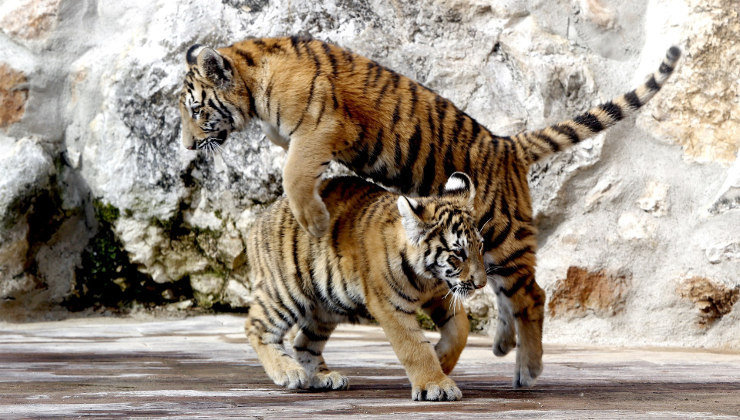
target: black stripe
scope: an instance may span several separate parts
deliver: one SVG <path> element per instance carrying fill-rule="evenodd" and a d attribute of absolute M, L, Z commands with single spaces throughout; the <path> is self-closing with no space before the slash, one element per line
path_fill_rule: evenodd
<path fill-rule="evenodd" d="M 675 46 L 671 46 L 668 51 L 666 55 L 666 58 L 671 61 L 675 61 L 679 58 L 681 54 L 681 50 L 677 47 Z"/>
<path fill-rule="evenodd" d="M 386 263 L 388 271 L 388 275 L 386 278 L 386 283 L 389 285 L 393 292 L 401 298 L 411 303 L 417 302 L 418 298 L 411 297 L 404 293 L 404 292 L 400 287 L 396 280 L 390 265 L 390 261 L 386 258 Z M 386 252 L 386 256 L 387 258 L 388 253 Z M 387 251 L 387 244 L 386 246 L 386 251 Z"/>
<path fill-rule="evenodd" d="M 262 329 L 261 333 L 269 333 L 275 336 L 280 336 L 284 333 L 282 330 L 278 329 L 273 325 L 267 325 L 263 320 L 255 318 L 253 316 L 249 316 L 248 321 L 256 327 L 260 325 Z M 260 341 L 264 344 L 276 344 L 282 342 L 282 337 L 274 342 L 267 342 L 260 336 Z M 265 314 L 267 317 L 268 315 L 266 312 Z"/>
<path fill-rule="evenodd" d="M 385 95 L 385 93 L 388 87 L 390 82 L 386 80 L 381 89 L 375 102 L 375 108 L 379 107 Z"/>
<path fill-rule="evenodd" d="M 503 243 L 510 233 L 512 225 L 511 226 L 510 215 L 507 215 L 507 223 L 505 226 L 491 242 L 489 245 L 489 249 L 494 249 L 499 247 Z M 502 207 L 507 206 L 505 198 L 502 202 Z M 508 214 L 508 208 L 507 211 Z"/>
<path fill-rule="evenodd" d="M 431 191 L 436 175 L 436 160 L 435 153 L 433 149 L 430 144 L 430 149 L 425 163 L 421 182 L 418 188 L 418 192 L 419 196 L 426 196 L 430 195 Z"/>
<path fill-rule="evenodd" d="M 515 237 L 517 240 L 521 240 L 534 234 L 533 233 L 528 227 L 523 227 L 518 229 L 515 233 Z"/>
<path fill-rule="evenodd" d="M 400 111 L 401 101 L 400 96 L 397 102 L 392 115 L 392 119 L 391 130 L 395 127 L 400 119 L 400 114 L 399 116 Z"/>
<path fill-rule="evenodd" d="M 346 306 L 339 296 L 335 294 L 335 281 L 334 268 L 329 259 L 329 253 L 325 253 L 325 261 L 327 276 L 326 288 L 327 292 L 327 296 L 333 304 L 343 311 L 345 315 L 349 315 L 353 310 L 353 308 Z"/>
<path fill-rule="evenodd" d="M 457 170 L 454 163 L 453 146 L 451 141 L 446 151 L 444 161 L 444 177 L 448 177 Z M 444 184 L 440 184 L 440 196 L 442 193 L 444 188 Z"/>
<path fill-rule="evenodd" d="M 318 62 L 317 63 L 316 70 L 310 87 L 309 94 L 305 107 L 298 122 L 294 128 L 293 128 L 289 134 L 290 137 L 300 127 L 304 120 L 305 116 L 308 111 L 314 96 L 315 84 L 316 80 L 320 74 L 320 70 Z M 311 51 L 309 48 L 307 51 Z"/>
<path fill-rule="evenodd" d="M 436 325 L 438 329 L 442 329 L 454 316 L 455 315 L 449 315 L 449 316 L 443 319 L 441 319 L 437 321 L 435 321 L 435 325 Z"/>
<path fill-rule="evenodd" d="M 301 52 L 299 47 L 302 40 L 296 36 L 291 36 L 290 38 L 290 42 L 298 57 L 301 57 Z"/>
<path fill-rule="evenodd" d="M 625 99 L 631 107 L 633 109 L 637 109 L 641 107 L 642 105 L 638 96 L 637 95 L 635 90 L 634 90 L 624 95 Z"/>
<path fill-rule="evenodd" d="M 254 66 L 255 64 L 254 60 L 252 56 L 249 52 L 240 49 L 236 49 L 235 52 L 245 61 L 248 66 Z"/>
<path fill-rule="evenodd" d="M 414 310 L 408 310 L 400 307 L 394 303 L 392 304 L 396 311 L 412 315 L 416 314 L 416 311 Z"/>
<path fill-rule="evenodd" d="M 404 193 L 408 193 L 415 183 L 413 172 L 413 168 L 418 158 L 420 147 L 421 149 L 421 127 L 417 124 L 414 132 L 408 140 L 408 155 L 405 163 L 400 172 L 401 191 Z"/>
<path fill-rule="evenodd" d="M 654 75 L 651 75 L 647 82 L 646 81 L 646 85 L 650 90 L 654 91 L 656 91 L 660 90 L 660 86 L 658 85 Z"/>
<path fill-rule="evenodd" d="M 328 341 L 329 336 L 320 335 L 319 333 L 314 332 L 310 330 L 306 327 L 302 327 L 304 328 L 301 328 L 301 332 L 310 340 L 314 342 Z"/>
<path fill-rule="evenodd" d="M 439 140 L 444 139 L 444 120 L 446 116 L 447 103 L 444 98 L 440 96 L 436 96 L 435 101 L 435 110 L 439 124 L 437 128 L 437 139 Z M 449 176 L 449 173 L 445 174 Z"/>
<path fill-rule="evenodd" d="M 251 117 L 256 115 L 258 116 L 254 96 L 251 91 L 246 85 L 246 81 L 245 84 L 245 89 L 247 94 L 249 106 L 249 110 L 248 115 Z"/>
<path fill-rule="evenodd" d="M 354 60 L 353 55 L 352 53 L 345 49 L 343 51 L 342 49 L 342 54 L 346 62 L 350 64 L 351 66 L 349 71 L 350 73 L 354 73 L 355 64 Z"/>
<path fill-rule="evenodd" d="M 663 74 L 670 74 L 673 72 L 674 68 L 667 64 L 668 63 L 662 62 L 659 68 L 659 72 Z"/>
<path fill-rule="evenodd" d="M 533 136 L 547 144 L 552 152 L 558 152 L 560 149 L 560 145 L 556 142 L 549 136 L 546 134 L 539 132 L 541 133 L 534 133 Z"/>
<path fill-rule="evenodd" d="M 215 103 L 212 99 L 209 98 L 207 102 L 208 105 L 216 111 L 217 111 L 220 116 L 228 118 L 229 116 L 228 114 L 223 112 Z"/>
<path fill-rule="evenodd" d="M 404 274 L 407 278 L 412 287 L 418 291 L 422 291 L 421 286 L 417 283 L 417 279 L 416 274 L 410 265 L 405 252 L 401 251 L 400 255 L 401 259 L 401 267 Z"/>
<path fill-rule="evenodd" d="M 568 137 L 572 144 L 576 144 L 581 141 L 576 131 L 572 127 L 565 125 L 561 124 L 557 124 L 557 125 L 550 127 L 555 131 L 560 134 Z"/>
<path fill-rule="evenodd" d="M 622 108 L 610 101 L 603 104 L 599 105 L 599 109 L 603 110 L 606 113 L 615 121 L 619 121 L 619 120 L 623 119 L 623 114 L 621 109 Z"/>
<path fill-rule="evenodd" d="M 268 114 L 269 115 L 271 108 L 271 95 L 273 87 L 273 77 L 271 76 L 266 89 L 265 92 L 266 102 L 266 106 Z"/>
<path fill-rule="evenodd" d="M 329 45 L 326 43 L 321 43 L 322 47 L 329 60 L 333 75 L 336 77 L 338 72 L 338 69 L 336 59 L 333 55 Z"/>
<path fill-rule="evenodd" d="M 274 306 L 280 302 L 272 300 L 274 301 L 270 302 L 274 305 L 267 305 L 257 296 L 255 296 L 254 299 L 263 310 L 269 317 L 270 311 L 269 313 L 268 308 L 273 312 L 286 324 L 288 329 L 295 324 L 295 320 L 290 318 L 277 308 Z M 274 318 L 271 319 L 274 320 Z"/>
<path fill-rule="evenodd" d="M 486 269 L 486 275 L 498 275 L 502 277 L 508 277 L 517 272 L 523 266 L 516 265 L 508 267 L 504 267 L 497 265 L 491 266 Z"/>
<path fill-rule="evenodd" d="M 349 166 L 353 169 L 358 170 L 362 170 L 365 166 L 369 158 L 368 151 L 368 144 L 365 140 L 365 132 L 362 128 L 353 142 L 353 147 L 359 144 L 361 146 L 354 151 L 355 154 L 349 162 Z"/>
<path fill-rule="evenodd" d="M 519 277 L 510 289 L 499 288 L 499 292 L 503 293 L 507 297 L 511 297 L 515 294 L 526 284 L 527 280 L 531 278 L 531 274 L 527 273 Z"/>
<path fill-rule="evenodd" d="M 375 63 L 375 76 L 373 82 L 373 86 L 376 86 L 381 76 L 383 69 L 379 64 Z"/>
<path fill-rule="evenodd" d="M 461 132 L 465 122 L 465 114 L 458 109 L 454 108 L 456 116 L 455 117 L 455 128 L 452 134 L 460 140 L 467 140 L 467 132 L 465 136 Z"/>
<path fill-rule="evenodd" d="M 409 84 L 409 89 L 411 96 L 411 104 L 409 112 L 409 117 L 414 116 L 416 109 L 416 107 L 418 100 L 417 86 L 414 82 L 410 81 Z"/>
<path fill-rule="evenodd" d="M 366 74 L 363 86 L 364 86 L 363 91 L 363 93 L 366 93 L 368 88 L 371 75 L 372 68 L 374 67 L 375 63 L 371 61 L 367 63 L 367 65 Z"/>
<path fill-rule="evenodd" d="M 383 129 L 381 128 L 378 132 L 374 146 L 367 160 L 366 164 L 368 167 L 372 167 L 379 157 L 382 152 L 383 148 Z"/>
<path fill-rule="evenodd" d="M 574 118 L 573 121 L 588 128 L 591 131 L 595 133 L 603 130 L 604 128 L 603 124 L 599 121 L 597 117 L 589 112 L 587 112 Z"/>
<path fill-rule="evenodd" d="M 293 346 L 294 351 L 299 352 L 305 352 L 310 354 L 313 356 L 317 357 L 321 356 L 322 353 L 308 348 L 306 347 L 299 347 Z"/>
<path fill-rule="evenodd" d="M 398 167 L 401 165 L 402 157 L 402 151 L 400 142 L 399 135 L 400 134 L 396 133 L 395 138 L 395 149 L 394 154 L 395 166 Z"/>
<path fill-rule="evenodd" d="M 393 80 L 393 84 L 394 90 L 397 90 L 399 86 L 400 78 L 399 74 L 393 71 L 390 71 L 392 82 Z"/>

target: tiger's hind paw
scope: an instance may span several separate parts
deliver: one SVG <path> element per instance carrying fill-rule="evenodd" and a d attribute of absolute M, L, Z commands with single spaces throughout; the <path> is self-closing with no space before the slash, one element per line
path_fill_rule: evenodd
<path fill-rule="evenodd" d="M 513 381 L 513 387 L 516 389 L 533 387 L 536 382 L 537 378 L 542 371 L 542 363 L 540 359 L 537 363 L 533 361 L 528 364 L 520 366 L 518 362 Z"/>

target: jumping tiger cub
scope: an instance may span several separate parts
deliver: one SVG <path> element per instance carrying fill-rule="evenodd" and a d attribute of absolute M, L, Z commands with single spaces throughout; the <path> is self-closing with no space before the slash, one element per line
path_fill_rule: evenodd
<path fill-rule="evenodd" d="M 287 149 L 287 159 L 282 177 L 290 208 L 300 225 L 316 237 L 329 231 L 329 215 L 318 193 L 319 178 L 331 159 L 342 163 L 360 175 L 408 195 L 423 196 L 442 193 L 446 178 L 457 170 L 470 175 L 477 190 L 473 216 L 484 238 L 485 261 L 490 282 L 498 300 L 499 322 L 492 350 L 501 357 L 517 346 L 514 387 L 531 386 L 541 371 L 541 342 L 545 294 L 535 281 L 536 228 L 533 223 L 527 175 L 530 166 L 544 157 L 564 149 L 627 118 L 654 96 L 671 74 L 681 52 L 672 46 L 660 67 L 642 86 L 571 119 L 540 130 L 504 137 L 493 134 L 447 100 L 414 81 L 350 51 L 321 41 L 295 38 L 251 39 L 217 50 L 196 45 L 187 50 L 188 71 L 180 98 L 184 147 L 201 150 L 223 142 L 233 130 L 242 130 L 251 118 L 259 121 L 269 139 Z"/>
<path fill-rule="evenodd" d="M 256 221 L 247 236 L 247 262 L 254 292 L 245 327 L 247 336 L 268 375 L 276 384 L 292 388 L 345 389 L 349 384 L 347 378 L 327 368 L 322 355 L 324 345 L 338 323 L 375 319 L 383 329 L 411 381 L 413 400 L 459 400 L 463 394 L 447 375 L 454 367 L 467 340 L 468 320 L 460 301 L 487 283 L 482 257 L 482 241 L 471 213 L 476 192 L 468 175 L 456 173 L 450 177 L 442 196 L 416 199 L 400 196 L 356 177 L 344 177 L 327 180 L 319 186 L 319 192 L 330 213 L 329 227 L 334 234 L 316 238 L 302 230 L 291 213 L 286 199 L 281 199 Z M 427 312 L 440 330 L 441 338 L 435 347 L 426 339 L 417 322 L 416 311 L 421 308 Z M 295 358 L 286 353 L 283 347 L 283 336 L 295 323 L 301 328 L 293 343 Z"/>

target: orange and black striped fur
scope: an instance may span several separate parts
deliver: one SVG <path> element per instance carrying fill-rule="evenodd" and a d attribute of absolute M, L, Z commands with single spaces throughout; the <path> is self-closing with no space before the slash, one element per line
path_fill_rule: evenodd
<path fill-rule="evenodd" d="M 498 298 L 499 322 L 493 348 L 495 354 L 501 356 L 518 346 L 514 386 L 531 386 L 541 371 L 541 341 L 545 294 L 535 281 L 535 233 L 527 175 L 530 165 L 548 155 L 565 149 L 633 114 L 659 90 L 672 72 L 681 51 L 672 46 L 657 72 L 638 88 L 568 120 L 543 129 L 505 137 L 495 135 L 449 102 L 424 86 L 373 61 L 326 42 L 295 38 L 251 39 L 217 50 L 193 45 L 186 54 L 189 67 L 180 101 L 183 141 L 187 148 L 209 148 L 224 141 L 232 130 L 242 130 L 249 119 L 258 119 L 270 140 L 288 149 L 283 182 L 291 210 L 300 225 L 317 237 L 329 229 L 329 215 L 318 193 L 318 179 L 330 160 L 340 161 L 358 174 L 406 194 L 424 196 L 442 192 L 447 176 L 458 170 L 470 175 L 477 189 L 474 217 L 484 236 L 489 280 Z"/>
<path fill-rule="evenodd" d="M 253 297 L 245 327 L 248 338 L 270 378 L 277 384 L 290 388 L 345 389 L 348 385 L 347 378 L 328 369 L 322 356 L 324 345 L 338 323 L 375 319 L 382 327 L 412 383 L 412 397 L 416 400 L 458 400 L 463 395 L 447 374 L 454 368 L 467 339 L 468 321 L 460 300 L 486 284 L 487 278 L 483 261 L 483 242 L 472 215 L 475 191 L 470 178 L 461 173 L 451 175 L 442 196 L 413 199 L 398 195 L 356 177 L 342 177 L 324 181 L 319 187 L 320 194 L 330 213 L 330 234 L 317 238 L 302 230 L 292 215 L 286 199 L 281 199 L 255 222 L 247 237 L 247 253 L 250 277 L 253 282 Z M 426 339 L 417 322 L 417 309 L 423 309 L 432 317 L 442 335 L 435 347 Z M 294 358 L 283 349 L 283 335 L 296 323 L 300 329 L 293 344 Z"/>

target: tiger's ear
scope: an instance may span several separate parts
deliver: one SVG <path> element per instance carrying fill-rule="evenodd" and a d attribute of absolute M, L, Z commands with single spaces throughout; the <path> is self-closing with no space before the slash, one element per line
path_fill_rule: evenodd
<path fill-rule="evenodd" d="M 198 54 L 203 47 L 203 45 L 199 44 L 194 44 L 190 47 L 189 47 L 186 53 L 186 61 L 189 67 L 197 64 L 197 60 Z"/>
<path fill-rule="evenodd" d="M 472 206 L 476 195 L 475 188 L 471 179 L 468 175 L 462 172 L 455 172 L 449 177 L 444 190 L 445 194 L 462 196 L 468 199 L 468 205 Z"/>
<path fill-rule="evenodd" d="M 397 203 L 397 206 L 402 220 L 402 224 L 406 232 L 407 237 L 413 245 L 418 245 L 421 241 L 425 232 L 425 224 L 421 218 L 424 208 L 418 201 L 404 196 L 399 196 Z"/>
<path fill-rule="evenodd" d="M 201 73 L 205 75 L 210 81 L 220 88 L 225 88 L 230 87 L 233 83 L 233 74 L 232 67 L 228 60 L 215 50 L 208 47 L 202 47 L 197 55 L 196 64 Z"/>

